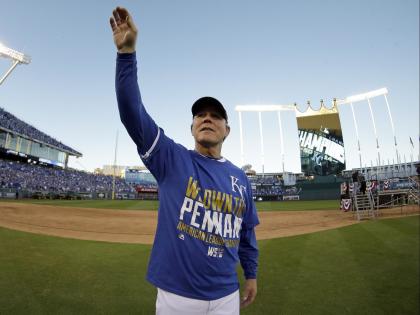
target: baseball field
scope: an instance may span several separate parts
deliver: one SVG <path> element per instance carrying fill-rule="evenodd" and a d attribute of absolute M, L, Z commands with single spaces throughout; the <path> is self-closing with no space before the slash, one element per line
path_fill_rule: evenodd
<path fill-rule="evenodd" d="M 41 201 L 30 202 L 0 201 L 0 314 L 154 314 L 155 288 L 144 280 L 156 222 L 157 202 L 121 201 Z M 327 201 L 257 203 L 261 223 L 257 230 L 260 252 L 259 281 L 257 301 L 241 313 L 245 314 L 419 314 L 419 207 L 393 209 L 378 219 L 359 222 L 354 219 L 352 214 L 340 212 L 338 200 Z"/>

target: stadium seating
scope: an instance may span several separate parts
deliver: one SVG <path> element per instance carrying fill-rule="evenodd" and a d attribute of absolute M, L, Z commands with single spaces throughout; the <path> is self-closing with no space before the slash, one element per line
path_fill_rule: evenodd
<path fill-rule="evenodd" d="M 99 175 L 81 171 L 69 169 L 55 168 L 38 165 L 33 165 L 21 162 L 0 159 L 0 188 L 9 188 L 17 190 L 58 192 L 97 192 L 112 191 L 113 183 L 113 177 L 108 175 Z M 126 192 L 135 193 L 134 187 L 128 184 L 122 178 L 115 178 L 115 192 Z"/>
<path fill-rule="evenodd" d="M 31 125 L 28 124 L 16 117 L 12 114 L 0 107 L 0 127 L 11 131 L 27 137 L 30 139 L 34 139 L 54 146 L 61 149 L 65 150 L 77 155 L 82 155 L 78 152 L 39 130 Z"/>
<path fill-rule="evenodd" d="M 278 175 L 266 175 L 259 174 L 255 175 L 249 175 L 248 177 L 250 181 L 254 197 L 258 198 L 271 199 L 276 199 L 284 194 L 283 183 Z"/>

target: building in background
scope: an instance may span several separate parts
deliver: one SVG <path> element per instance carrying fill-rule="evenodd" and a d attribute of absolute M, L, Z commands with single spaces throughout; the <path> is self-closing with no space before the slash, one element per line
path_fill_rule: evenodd
<path fill-rule="evenodd" d="M 124 174 L 122 176 L 125 180 L 129 184 L 147 187 L 157 187 L 157 182 L 155 178 L 153 176 L 147 169 L 142 167 L 136 168 L 131 168 L 131 167 L 125 169 L 122 174 Z"/>
<path fill-rule="evenodd" d="M 108 175 L 114 175 L 114 169 L 115 171 L 115 176 L 119 177 L 123 177 L 123 174 L 126 168 L 128 168 L 128 166 L 116 165 L 103 165 L 102 169 L 97 169 L 94 171 L 98 170 L 98 172 L 102 172 L 99 174 Z"/>

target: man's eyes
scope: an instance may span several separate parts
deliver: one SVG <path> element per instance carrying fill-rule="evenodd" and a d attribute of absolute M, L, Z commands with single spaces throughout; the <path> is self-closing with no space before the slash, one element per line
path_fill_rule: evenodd
<path fill-rule="evenodd" d="M 222 116 L 217 113 L 210 113 L 210 116 L 214 119 L 221 120 L 222 118 Z M 197 113 L 197 115 L 196 116 L 200 118 L 202 118 L 208 115 L 206 114 L 208 113 L 204 112 L 202 113 Z"/>

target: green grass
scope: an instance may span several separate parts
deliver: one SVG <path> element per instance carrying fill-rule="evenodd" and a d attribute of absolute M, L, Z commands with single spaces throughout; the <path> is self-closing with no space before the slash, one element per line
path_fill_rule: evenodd
<path fill-rule="evenodd" d="M 260 269 L 258 283 L 259 290 L 257 300 L 241 314 L 419 314 L 419 216 L 394 219 L 369 221 L 343 228 L 304 235 L 264 241 L 260 241 Z M 144 280 L 150 250 L 150 246 L 73 240 L 37 235 L 0 228 L 0 314 L 154 314 L 155 289 Z"/>
<path fill-rule="evenodd" d="M 17 201 L 11 200 L 7 202 L 19 202 L 39 204 L 64 206 L 93 208 L 114 209 L 137 210 L 158 210 L 158 201 L 121 200 L 45 200 L 25 199 Z M 260 202 L 256 202 L 256 206 L 259 211 L 263 210 L 266 211 L 279 211 L 310 210 L 336 210 L 340 208 L 339 200 L 315 200 L 313 201 L 290 201 Z"/>
<path fill-rule="evenodd" d="M 0 314 L 153 314 L 155 289 L 144 280 L 147 263 L 150 252 L 150 246 L 73 240 L 18 232 L 0 228 Z"/>
<path fill-rule="evenodd" d="M 259 243 L 261 252 L 260 265 L 258 302 L 242 314 L 419 314 L 419 216 L 365 222 L 343 228 L 293 237 L 265 241 Z"/>

